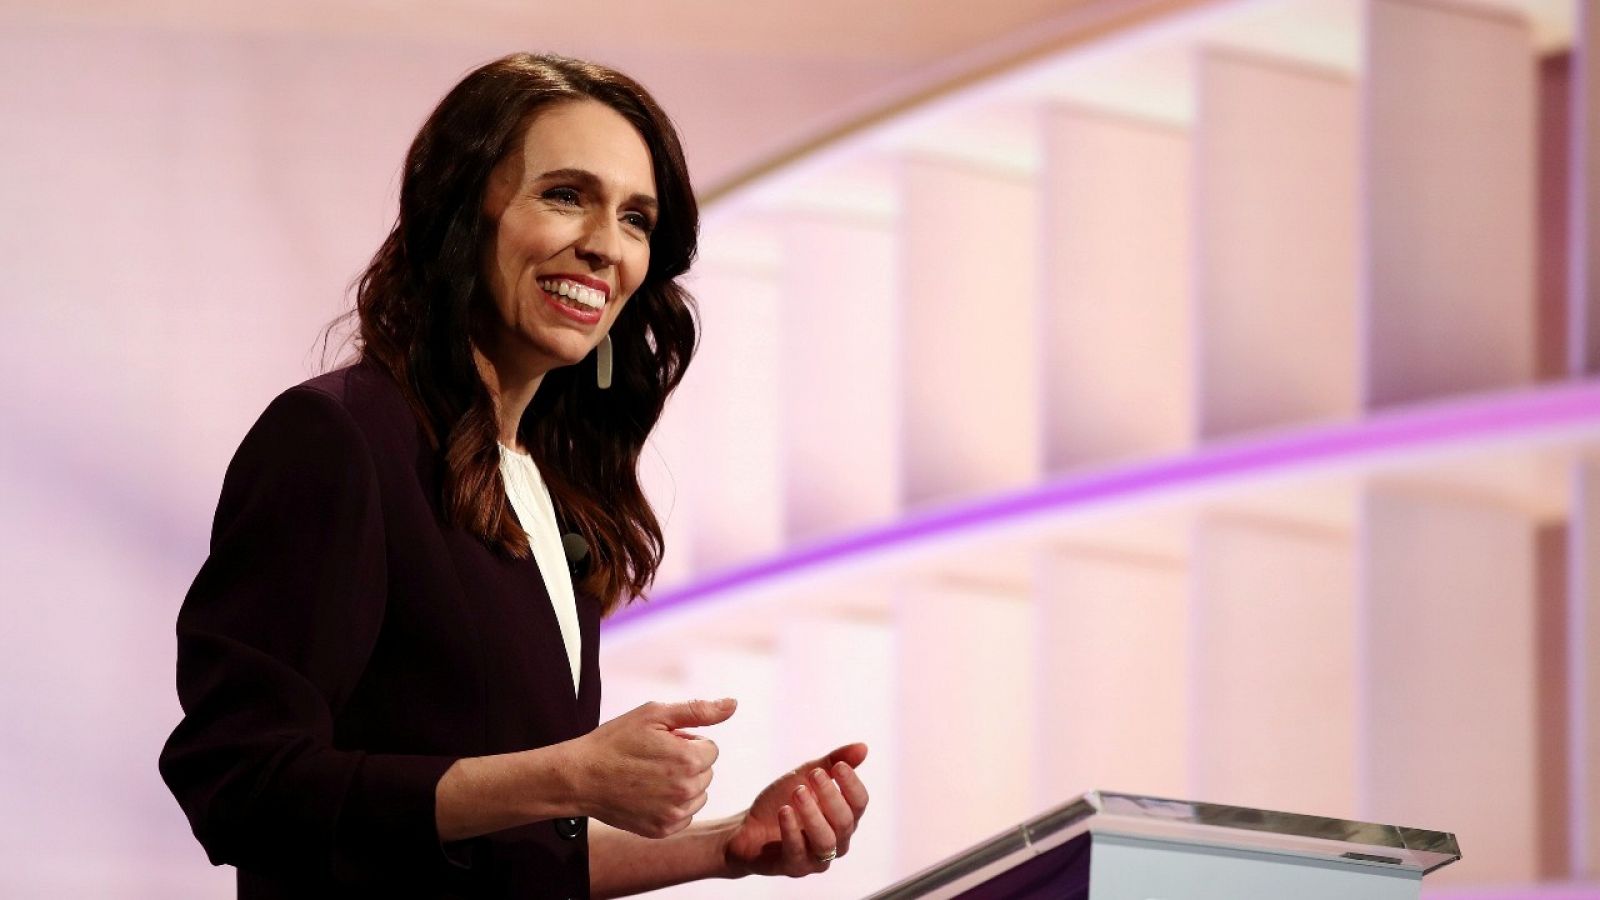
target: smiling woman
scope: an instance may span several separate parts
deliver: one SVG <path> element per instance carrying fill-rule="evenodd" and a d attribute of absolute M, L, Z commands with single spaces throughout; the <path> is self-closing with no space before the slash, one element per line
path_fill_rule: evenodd
<path fill-rule="evenodd" d="M 717 746 L 682 729 L 714 725 L 734 714 L 735 701 L 651 703 L 599 725 L 599 618 L 645 592 L 660 561 L 663 536 L 636 477 L 639 451 L 693 354 L 697 331 L 690 298 L 677 283 L 694 256 L 698 214 L 678 141 L 668 118 L 637 83 L 608 68 L 560 57 L 515 55 L 477 69 L 443 99 L 407 154 L 398 220 L 358 285 L 359 360 L 281 394 L 246 436 L 226 475 L 208 557 L 179 613 L 178 686 L 185 715 L 162 752 L 161 769 L 213 863 L 236 865 L 241 898 L 370 895 L 554 898 L 615 896 L 698 878 L 821 872 L 846 851 L 868 796 L 856 772 L 867 748 L 851 743 L 780 776 L 743 813 L 715 822 L 691 823 L 705 803 Z"/>
<path fill-rule="evenodd" d="M 578 101 L 556 105 L 534 118 L 519 151 L 508 156 L 492 173 L 484 213 L 498 224 L 488 275 L 496 315 L 475 342 L 497 371 L 523 366 L 535 387 L 544 371 L 580 361 L 604 341 L 610 327 L 645 276 L 650 260 L 650 239 L 658 207 L 649 150 L 635 128 L 608 106 L 594 101 Z"/>
<path fill-rule="evenodd" d="M 410 396 L 430 440 L 444 450 L 446 510 L 451 519 L 519 559 L 529 547 L 497 481 L 500 443 L 524 446 L 536 460 L 564 521 L 594 549 L 586 584 L 607 611 L 643 593 L 661 558 L 662 534 L 636 479 L 637 454 L 693 354 L 697 332 L 690 297 L 675 280 L 688 269 L 695 253 L 698 211 L 677 135 L 665 113 L 638 83 L 600 65 L 519 54 L 482 67 L 449 93 L 419 133 L 408 155 L 398 222 L 362 279 L 357 301 L 363 356 L 380 365 Z M 573 326 L 595 325 L 588 334 L 534 329 L 545 305 L 522 302 L 541 295 L 536 279 L 575 275 L 605 285 L 615 303 L 593 324 L 574 309 Z M 596 373 L 575 365 L 603 346 L 613 360 L 617 387 L 602 394 Z"/>

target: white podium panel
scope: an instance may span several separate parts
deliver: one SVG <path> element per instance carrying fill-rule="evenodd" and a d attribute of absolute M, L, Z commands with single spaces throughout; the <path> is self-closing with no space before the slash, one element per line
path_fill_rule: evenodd
<path fill-rule="evenodd" d="M 1370 862 L 1307 864 L 1302 861 L 1248 850 L 1218 848 L 1108 834 L 1095 837 L 1088 900 L 1282 900 L 1290 896 L 1297 900 L 1414 900 L 1419 895 L 1421 874 Z"/>

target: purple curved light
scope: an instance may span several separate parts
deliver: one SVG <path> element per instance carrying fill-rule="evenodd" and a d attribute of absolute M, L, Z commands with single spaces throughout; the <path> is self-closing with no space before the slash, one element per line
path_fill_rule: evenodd
<path fill-rule="evenodd" d="M 619 612 L 604 624 L 609 632 L 732 592 L 934 539 L 978 531 L 1072 508 L 1132 499 L 1177 489 L 1194 488 L 1244 475 L 1255 476 L 1335 463 L 1351 463 L 1372 457 L 1508 438 L 1588 424 L 1600 427 L 1600 382 L 1584 382 L 1396 412 L 1375 414 L 1358 423 L 1314 428 L 1269 438 L 1207 447 L 1190 454 L 1061 478 L 1019 491 L 908 517 L 894 523 L 804 547 L 753 563 L 717 572 L 704 579 L 657 594 L 650 601 Z"/>

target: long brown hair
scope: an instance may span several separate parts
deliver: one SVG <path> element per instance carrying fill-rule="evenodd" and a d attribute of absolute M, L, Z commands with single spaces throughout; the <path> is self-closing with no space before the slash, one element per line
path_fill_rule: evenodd
<path fill-rule="evenodd" d="M 589 98 L 609 105 L 637 128 L 650 151 L 660 210 L 651 238 L 647 275 L 611 328 L 615 376 L 610 389 L 598 390 L 592 352 L 585 362 L 547 372 L 519 425 L 519 438 L 538 463 L 564 528 L 582 533 L 591 553 L 579 589 L 598 597 L 606 613 L 644 593 L 659 566 L 664 545 L 660 526 L 638 483 L 638 462 L 643 445 L 694 353 L 698 331 L 693 299 L 675 280 L 689 268 L 697 249 L 698 211 L 677 134 L 665 113 L 637 82 L 605 66 L 553 55 L 513 54 L 478 68 L 449 92 L 424 124 L 406 156 L 397 222 L 356 285 L 361 357 L 375 362 L 399 382 L 429 441 L 442 458 L 441 504 L 445 517 L 514 559 L 530 556 L 529 540 L 512 513 L 499 473 L 498 428 L 492 398 L 476 367 L 470 336 L 473 322 L 489 300 L 481 262 L 495 227 L 482 213 L 486 184 L 496 164 L 519 148 L 532 116 L 550 104 Z"/>

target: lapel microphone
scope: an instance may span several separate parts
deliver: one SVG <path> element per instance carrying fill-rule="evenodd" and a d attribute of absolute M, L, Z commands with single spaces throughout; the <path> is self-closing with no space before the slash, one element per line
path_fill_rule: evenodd
<path fill-rule="evenodd" d="M 588 555 L 588 545 L 584 538 L 578 533 L 566 533 L 561 536 L 561 544 L 570 570 L 575 574 Z"/>

